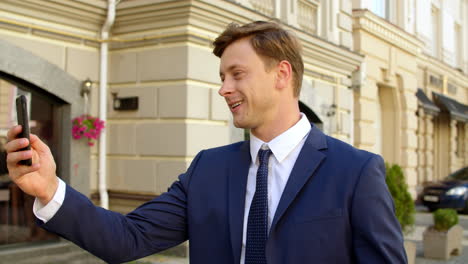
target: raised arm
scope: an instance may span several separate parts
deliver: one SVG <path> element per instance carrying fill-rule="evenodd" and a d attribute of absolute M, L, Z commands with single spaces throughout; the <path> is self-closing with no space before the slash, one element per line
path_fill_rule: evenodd
<path fill-rule="evenodd" d="M 179 244 L 188 239 L 187 231 L 186 206 L 188 184 L 192 171 L 196 165 L 201 153 L 194 160 L 186 173 L 181 175 L 178 180 L 170 187 L 168 192 L 141 206 L 129 214 L 124 215 L 95 206 L 89 199 L 69 186 L 67 186 L 63 203 L 53 217 L 46 224 L 39 220 L 38 225 L 71 241 L 95 255 L 110 263 L 119 263 L 143 257 Z M 19 151 L 28 144 L 27 139 L 15 139 L 22 128 L 18 126 L 13 128 L 8 132 L 7 155 L 7 163 L 11 179 L 25 192 L 38 198 L 44 206 L 53 198 L 58 186 L 58 179 L 55 173 L 56 166 L 49 148 L 36 136 L 31 135 L 31 151 Z M 33 157 L 33 166 L 18 165 L 18 161 Z"/>
<path fill-rule="evenodd" d="M 129 214 L 124 215 L 95 206 L 89 199 L 69 186 L 67 188 L 64 202 L 54 217 L 44 224 L 38 221 L 40 226 L 67 239 L 109 263 L 121 263 L 137 259 L 177 245 L 188 239 L 187 231 L 185 182 L 187 181 L 187 174 L 183 174 L 170 188 L 169 191 L 141 206 Z"/>

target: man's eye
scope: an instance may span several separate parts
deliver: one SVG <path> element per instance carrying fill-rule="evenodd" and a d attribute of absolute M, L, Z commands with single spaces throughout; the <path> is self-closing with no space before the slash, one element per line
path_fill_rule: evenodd
<path fill-rule="evenodd" d="M 238 79 L 239 78 L 242 76 L 242 72 L 234 72 L 233 74 L 234 78 Z"/>

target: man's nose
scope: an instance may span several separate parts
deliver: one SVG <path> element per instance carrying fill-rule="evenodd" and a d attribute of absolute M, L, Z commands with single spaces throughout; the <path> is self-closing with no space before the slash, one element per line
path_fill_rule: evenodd
<path fill-rule="evenodd" d="M 223 97 L 224 97 L 232 93 L 233 91 L 233 87 L 231 83 L 226 80 L 222 83 L 222 84 L 219 90 L 218 89 L 218 94 Z"/>

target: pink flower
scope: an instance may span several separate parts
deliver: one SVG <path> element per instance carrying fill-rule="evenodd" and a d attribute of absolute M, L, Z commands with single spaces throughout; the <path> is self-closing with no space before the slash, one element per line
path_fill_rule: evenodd
<path fill-rule="evenodd" d="M 104 128 L 104 122 L 98 118 L 88 115 L 82 115 L 77 117 L 72 120 L 72 136 L 75 140 L 84 137 L 88 138 L 88 146 L 95 146 L 93 140 L 98 140 L 99 136 Z"/>

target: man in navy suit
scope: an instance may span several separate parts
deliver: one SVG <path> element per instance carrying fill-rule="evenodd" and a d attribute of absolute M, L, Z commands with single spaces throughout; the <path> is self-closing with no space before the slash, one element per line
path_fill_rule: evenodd
<path fill-rule="evenodd" d="M 195 157 L 189 168 L 165 193 L 128 214 L 123 215 L 94 206 L 88 199 L 56 177 L 54 160 L 47 146 L 35 136 L 31 136 L 32 151 L 19 151 L 29 143 L 24 139 L 14 139 L 21 129 L 18 125 L 9 131 L 7 147 L 9 175 L 25 192 L 37 197 L 34 210 L 41 226 L 71 241 L 110 263 L 118 263 L 140 258 L 190 240 L 190 263 L 274 264 L 295 263 L 406 263 L 402 234 L 394 213 L 394 205 L 385 183 L 385 169 L 382 157 L 358 149 L 325 135 L 309 123 L 297 106 L 304 68 L 301 55 L 301 46 L 295 37 L 275 23 L 258 21 L 241 26 L 232 23 L 214 42 L 214 54 L 221 58 L 220 73 L 222 85 L 218 93 L 224 97 L 237 127 L 250 129 L 251 140 L 202 151 Z M 32 167 L 18 165 L 18 161 L 33 157 Z"/>

